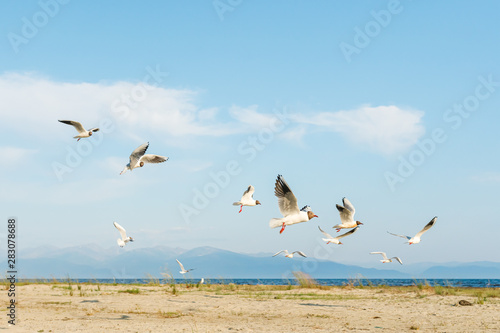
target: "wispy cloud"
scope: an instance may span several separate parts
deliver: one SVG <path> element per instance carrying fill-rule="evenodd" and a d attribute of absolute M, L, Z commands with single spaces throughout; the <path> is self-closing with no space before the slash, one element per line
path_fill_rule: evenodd
<path fill-rule="evenodd" d="M 56 119 L 69 119 L 81 121 L 87 127 L 97 126 L 103 118 L 111 119 L 116 128 L 123 134 L 139 142 L 145 141 L 152 134 L 164 138 L 167 144 L 174 145 L 202 137 L 216 138 L 239 134 L 251 133 L 270 126 L 276 118 L 273 113 L 259 112 L 259 105 L 243 107 L 234 105 L 226 111 L 222 111 L 217 107 L 207 107 L 198 105 L 198 92 L 185 89 L 169 89 L 142 83 L 123 82 L 107 83 L 75 83 L 59 82 L 30 73 L 7 73 L 0 76 L 0 115 L 13 131 L 46 140 L 54 140 L 64 134 L 46 135 L 62 129 Z M 376 152 L 388 155 L 403 152 L 415 144 L 425 131 L 421 121 L 424 112 L 390 105 L 373 107 L 365 106 L 348 111 L 324 112 L 291 115 L 289 129 L 279 136 L 282 140 L 293 141 L 300 144 L 311 128 L 319 129 L 337 133 L 348 141 Z M 19 151 L 18 159 L 23 153 Z M 9 154 L 17 154 L 14 150 Z"/>
<path fill-rule="evenodd" d="M 32 156 L 37 152 L 37 150 L 31 149 L 27 149 L 18 147 L 10 146 L 0 146 L 0 155 L 4 161 L 8 161 L 8 166 L 14 166 L 24 162 Z"/>
<path fill-rule="evenodd" d="M 408 149 L 412 146 L 417 143 L 418 139 L 425 133 L 425 129 L 421 122 L 421 119 L 424 113 L 418 110 L 404 109 L 394 106 L 381 106 L 375 107 L 364 106 L 353 110 L 333 112 L 323 112 L 307 116 L 301 115 L 297 115 L 293 118 L 300 123 L 313 125 L 326 130 L 338 133 L 346 139 L 351 142 L 358 145 L 367 146 L 373 151 L 388 155 L 402 152 Z"/>
<path fill-rule="evenodd" d="M 500 172 L 486 172 L 471 177 L 474 182 L 483 183 L 500 183 Z"/>

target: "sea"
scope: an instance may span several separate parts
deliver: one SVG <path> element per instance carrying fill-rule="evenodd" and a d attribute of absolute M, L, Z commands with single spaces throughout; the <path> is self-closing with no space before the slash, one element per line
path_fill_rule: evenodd
<path fill-rule="evenodd" d="M 354 279 L 313 279 L 316 284 L 327 286 L 343 286 L 347 285 L 360 286 L 404 286 L 421 285 L 455 287 L 486 288 L 500 288 L 500 279 L 373 279 L 358 278 Z M 174 280 L 176 284 L 199 284 L 201 279 L 170 279 L 166 280 L 153 278 L 142 278 L 138 279 L 122 278 L 97 278 L 70 279 L 70 281 L 67 279 L 55 279 L 60 282 L 85 283 L 116 284 L 142 284 L 146 285 L 154 283 L 169 284 L 173 283 Z M 298 281 L 294 279 L 211 279 L 205 278 L 203 284 L 220 284 L 251 285 L 299 285 Z M 30 279 L 19 279 L 20 282 L 35 282 L 38 280 Z"/>

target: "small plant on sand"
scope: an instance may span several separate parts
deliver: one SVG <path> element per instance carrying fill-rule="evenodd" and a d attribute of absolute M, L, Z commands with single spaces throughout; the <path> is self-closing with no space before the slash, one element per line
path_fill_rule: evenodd
<path fill-rule="evenodd" d="M 137 288 L 133 288 L 133 289 L 120 290 L 117 292 L 122 293 L 139 294 L 140 292 L 141 291 Z"/>
<path fill-rule="evenodd" d="M 318 287 L 318 283 L 308 274 L 300 271 L 294 271 L 292 273 L 298 282 L 299 286 L 302 288 L 316 288 Z"/>

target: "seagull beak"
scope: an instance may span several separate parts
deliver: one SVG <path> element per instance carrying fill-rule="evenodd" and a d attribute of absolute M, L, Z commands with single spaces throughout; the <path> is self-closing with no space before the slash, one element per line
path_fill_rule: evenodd
<path fill-rule="evenodd" d="M 318 218 L 318 216 L 316 215 L 314 215 L 312 216 Z"/>

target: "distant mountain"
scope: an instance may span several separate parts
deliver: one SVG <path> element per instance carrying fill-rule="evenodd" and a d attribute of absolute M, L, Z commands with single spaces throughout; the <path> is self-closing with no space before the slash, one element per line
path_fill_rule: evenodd
<path fill-rule="evenodd" d="M 105 249 L 95 244 L 63 248 L 45 247 L 23 250 L 18 261 L 18 278 L 74 278 L 143 278 L 149 275 L 162 278 L 162 273 L 169 273 L 175 278 L 182 277 L 175 259 L 179 259 L 187 269 L 194 268 L 186 277 L 199 278 L 293 278 L 292 271 L 303 271 L 315 278 L 356 278 L 360 276 L 373 279 L 379 278 L 500 278 L 500 263 L 489 262 L 440 264 L 434 266 L 430 263 L 399 266 L 394 264 L 394 269 L 380 269 L 341 264 L 335 262 L 310 258 L 295 257 L 291 259 L 280 256 L 274 258 L 271 253 L 242 254 L 210 247 L 201 247 L 189 250 L 161 246 L 135 249 L 130 246 L 123 248 L 113 247 Z M 5 261 L 1 264 L 6 267 Z"/>

